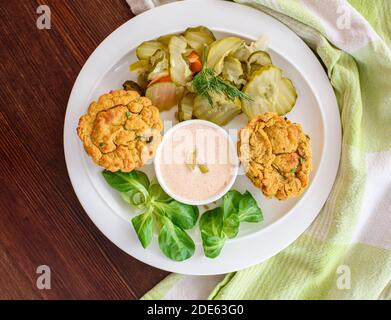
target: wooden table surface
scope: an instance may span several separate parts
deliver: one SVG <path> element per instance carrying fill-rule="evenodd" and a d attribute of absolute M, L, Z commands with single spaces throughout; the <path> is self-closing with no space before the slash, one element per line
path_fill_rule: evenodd
<path fill-rule="evenodd" d="M 138 299 L 168 274 L 144 264 L 127 255 L 110 242 L 94 225 L 82 208 L 73 190 L 67 174 L 63 149 L 63 123 L 68 99 L 74 82 L 83 64 L 99 43 L 120 25 L 133 17 L 124 0 L 0 0 L 0 31 L 1 35 L 0 58 L 0 180 L 0 299 Z M 36 27 L 37 7 L 42 4 L 49 5 L 52 15 L 51 30 L 40 30 Z M 48 265 L 51 271 L 51 290 L 41 290 L 37 288 L 37 268 L 41 265 Z"/>

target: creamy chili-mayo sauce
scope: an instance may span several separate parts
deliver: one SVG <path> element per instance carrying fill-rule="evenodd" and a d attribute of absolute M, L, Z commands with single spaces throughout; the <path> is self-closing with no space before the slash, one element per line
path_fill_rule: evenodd
<path fill-rule="evenodd" d="M 176 129 L 163 144 L 160 167 L 161 175 L 168 189 L 176 195 L 185 199 L 198 201 L 207 199 L 212 197 L 223 191 L 224 189 L 231 180 L 234 173 L 235 161 L 233 148 L 227 136 L 217 129 L 203 124 L 190 124 Z"/>

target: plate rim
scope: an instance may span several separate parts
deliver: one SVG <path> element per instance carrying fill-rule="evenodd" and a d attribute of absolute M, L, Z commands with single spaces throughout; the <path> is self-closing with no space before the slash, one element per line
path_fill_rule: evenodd
<path fill-rule="evenodd" d="M 101 232 L 118 247 L 139 260 L 164 270 L 186 274 L 200 274 L 207 275 L 224 273 L 238 270 L 263 261 L 273 255 L 277 253 L 287 246 L 302 234 L 319 213 L 330 192 L 336 176 L 340 160 L 341 142 L 341 128 L 338 105 L 330 83 L 320 63 L 315 56 L 299 37 L 280 22 L 273 18 L 258 10 L 239 4 L 216 0 L 197 0 L 197 2 L 191 1 L 175 2 L 158 7 L 148 11 L 126 22 L 110 34 L 94 51 L 88 59 L 77 77 L 70 96 L 66 112 L 64 127 L 64 150 L 67 168 L 71 183 L 80 202 L 88 215 Z M 105 46 L 118 34 L 123 30 L 140 20 L 146 19 L 163 13 L 169 9 L 173 10 L 186 8 L 190 10 L 194 5 L 199 6 L 203 3 L 208 6 L 208 10 L 234 10 L 237 15 L 239 10 L 245 12 L 255 11 L 259 16 L 271 21 L 278 25 L 288 33 L 293 34 L 297 41 L 305 46 L 322 71 L 322 76 L 326 77 L 329 91 L 331 90 L 333 101 L 328 102 L 334 104 L 334 113 L 338 113 L 337 122 L 339 130 L 335 130 L 337 145 L 333 150 L 339 150 L 336 155 L 333 166 L 334 171 L 327 187 L 327 195 L 319 209 L 314 213 L 309 215 L 306 220 L 306 227 L 301 231 L 296 233 L 295 237 L 285 241 L 283 246 L 270 250 L 269 254 L 264 253 L 262 257 L 258 257 L 250 262 L 231 264 L 231 267 L 220 268 L 217 273 L 215 268 L 212 270 L 204 270 L 195 268 L 189 268 L 189 261 L 191 264 L 192 259 L 179 263 L 174 261 L 174 265 L 165 257 L 159 262 L 154 261 L 150 256 L 154 255 L 146 249 L 142 255 L 138 254 L 130 253 L 128 248 L 124 248 L 123 244 L 119 243 L 118 239 L 114 240 L 108 229 L 103 227 L 94 214 L 90 212 L 86 197 L 82 195 L 78 183 L 78 179 L 71 164 L 74 164 L 74 160 L 70 153 L 71 144 L 70 140 L 78 140 L 73 130 L 73 139 L 69 135 L 74 123 L 70 118 L 70 111 L 76 99 L 76 93 L 79 89 L 83 76 Z M 276 226 L 286 222 L 305 197 L 306 193 L 286 214 L 273 223 L 258 231 L 235 240 L 235 248 L 244 241 L 249 241 L 261 233 L 265 239 Z M 322 151 L 316 176 L 324 165 L 324 155 L 326 146 L 329 142 L 326 128 L 324 110 L 320 107 L 324 129 L 324 142 L 325 146 Z M 302 75 L 318 101 L 321 101 L 316 91 L 306 77 L 300 70 L 296 64 L 284 54 L 282 54 L 277 48 L 272 49 L 286 59 Z M 102 71 L 100 78 L 96 79 L 90 87 L 90 92 L 85 95 L 90 96 L 96 85 L 107 72 L 118 60 L 114 59 L 106 72 Z M 114 212 L 115 218 L 130 226 L 131 224 Z M 208 259 L 206 265 L 210 265 L 211 260 L 215 265 L 220 263 L 219 259 L 212 260 Z M 229 32 L 240 34 L 242 33 L 234 31 L 235 27 L 231 27 L 231 31 L 223 28 L 225 32 Z M 90 182 L 89 175 L 85 172 L 87 176 Z M 162 35 L 168 32 L 161 32 Z M 113 210 L 110 206 L 108 210 Z M 201 261 L 201 265 L 206 264 Z M 84 170 L 84 164 L 82 166 Z"/>

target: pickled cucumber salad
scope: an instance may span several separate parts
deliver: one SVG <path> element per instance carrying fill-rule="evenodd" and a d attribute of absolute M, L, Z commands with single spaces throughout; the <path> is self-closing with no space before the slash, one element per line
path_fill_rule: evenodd
<path fill-rule="evenodd" d="M 287 113 L 294 107 L 297 97 L 297 93 L 292 81 L 283 76 L 282 70 L 275 66 L 267 50 L 266 42 L 264 36 L 251 44 L 238 37 L 228 37 L 217 39 L 211 30 L 203 26 L 188 28 L 183 34 L 171 34 L 141 43 L 136 50 L 137 60 L 130 65 L 130 71 L 138 74 L 137 82 L 127 81 L 124 85 L 125 89 L 135 90 L 151 99 L 152 103 L 162 111 L 168 110 L 178 105 L 177 117 L 180 122 L 191 119 L 201 119 L 210 121 L 220 125 L 225 125 L 238 115 L 243 112 L 250 118 L 268 112 L 274 112 L 281 116 Z"/>

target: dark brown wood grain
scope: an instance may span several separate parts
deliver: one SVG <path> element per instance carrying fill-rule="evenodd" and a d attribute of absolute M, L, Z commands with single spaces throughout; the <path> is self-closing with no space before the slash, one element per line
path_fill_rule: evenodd
<path fill-rule="evenodd" d="M 63 151 L 63 123 L 67 103 L 72 86 L 83 64 L 99 43 L 116 28 L 133 16 L 124 0 L 0 0 L 0 9 L 0 182 L 0 299 L 138 299 L 168 274 L 144 264 L 124 253 L 105 238 L 89 219 L 76 198 L 67 174 Z M 52 290 L 39 290 L 36 286 L 36 268 L 40 265 L 49 265 L 52 273 Z M 36 27 L 37 7 L 41 4 L 49 5 L 52 13 L 52 30 L 40 30 Z"/>

